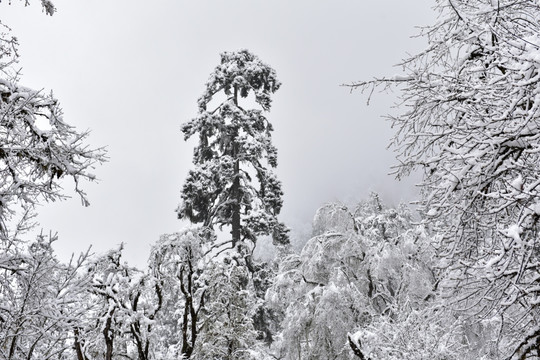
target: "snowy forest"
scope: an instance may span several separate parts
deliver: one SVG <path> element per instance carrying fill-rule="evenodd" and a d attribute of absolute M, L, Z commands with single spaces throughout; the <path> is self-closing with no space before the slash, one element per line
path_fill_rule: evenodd
<path fill-rule="evenodd" d="M 416 359 L 465 360 L 540 359 L 540 69 L 540 2 L 533 0 L 435 0 L 433 6 L 437 21 L 418 30 L 428 46 L 402 60 L 399 75 L 374 74 L 372 79 L 352 79 L 343 85 L 360 103 L 393 91 L 399 93 L 398 114 L 388 116 L 395 134 L 388 145 L 396 152 L 396 166 L 391 170 L 398 179 L 421 173 L 420 192 L 414 203 L 390 206 L 375 192 L 355 205 L 336 202 L 325 204 L 315 212 L 308 240 L 298 242 L 281 216 L 284 192 L 277 174 L 279 152 L 273 142 L 272 99 L 282 86 L 277 71 L 249 49 L 216 50 L 217 63 L 207 79 L 190 119 L 178 119 L 184 140 L 195 141 L 191 167 L 176 195 L 179 204 L 174 215 L 186 227 L 153 240 L 146 267 L 130 266 L 123 256 L 123 244 L 101 254 L 84 250 L 67 261 L 60 260 L 54 249 L 59 235 L 46 231 L 33 238 L 32 231 L 41 227 L 35 216 L 42 206 L 75 194 L 86 207 L 90 204 L 85 187 L 99 176 L 100 166 L 110 160 L 106 148 L 91 146 L 87 131 L 78 131 L 64 116 L 56 95 L 20 84 L 18 41 L 7 24 L 0 23 L 0 319 L 0 360 L 216 359 L 262 360 L 339 359 L 379 360 Z M 44 16 L 55 16 L 56 8 L 50 0 L 40 0 Z M 67 178 L 74 184 L 74 194 L 68 194 L 63 185 Z M 5 6 L 40 4 L 23 0 Z"/>

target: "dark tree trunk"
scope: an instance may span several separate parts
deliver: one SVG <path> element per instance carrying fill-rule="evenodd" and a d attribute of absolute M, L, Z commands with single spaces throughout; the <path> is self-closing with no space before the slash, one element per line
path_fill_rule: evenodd
<path fill-rule="evenodd" d="M 371 360 L 371 358 L 365 357 L 365 356 L 359 347 L 357 346 L 358 344 L 354 342 L 350 335 L 348 335 L 348 338 L 349 344 L 355 355 L 362 360 Z"/>
<path fill-rule="evenodd" d="M 75 328 L 74 331 L 74 346 L 77 356 L 77 360 L 87 360 L 83 353 L 81 343 L 79 339 L 79 329 Z"/>
<path fill-rule="evenodd" d="M 141 327 L 139 321 L 136 321 L 135 323 L 131 325 L 131 331 L 135 339 L 136 344 L 138 353 L 138 360 L 148 360 L 148 340 L 144 341 L 141 337 Z"/>
<path fill-rule="evenodd" d="M 193 287 L 193 281 L 194 271 L 192 262 L 188 259 L 187 264 L 187 272 L 186 279 L 184 279 L 184 269 L 181 270 L 179 278 L 180 282 L 180 288 L 185 298 L 184 311 L 182 329 L 182 347 L 181 352 L 184 358 L 189 359 L 192 355 L 198 334 L 198 329 L 197 325 L 198 317 L 198 312 L 195 308 L 195 305 L 193 301 L 193 296 L 195 291 Z M 203 306 L 204 300 L 203 302 L 204 293 L 202 294 L 200 306 Z"/>
<path fill-rule="evenodd" d="M 235 159 L 234 170 L 233 174 L 234 178 L 233 183 L 231 189 L 231 195 L 233 203 L 232 212 L 232 223 L 231 221 L 232 229 L 231 233 L 232 235 L 232 243 L 233 249 L 239 243 L 241 235 L 240 228 L 241 224 L 240 219 L 241 199 L 240 184 L 240 162 L 238 159 L 238 145 L 237 143 L 238 131 L 239 130 L 235 129 L 232 135 L 231 141 L 232 143 L 232 158 Z M 238 107 L 238 91 L 235 86 L 234 93 L 234 102 Z"/>
<path fill-rule="evenodd" d="M 231 230 L 232 238 L 232 243 L 233 249 L 240 241 L 241 234 L 240 231 L 240 204 L 241 200 L 240 193 L 240 188 L 239 165 L 239 161 L 237 160 L 234 166 L 234 176 L 235 176 L 231 191 L 231 193 L 234 203 L 232 211 L 232 232 Z"/>
<path fill-rule="evenodd" d="M 112 321 L 111 317 L 112 315 L 111 313 L 107 320 L 105 328 L 103 329 L 103 333 L 106 345 L 105 360 L 112 360 L 113 358 L 113 345 L 114 335 L 113 337 L 111 326 L 112 328 Z"/>

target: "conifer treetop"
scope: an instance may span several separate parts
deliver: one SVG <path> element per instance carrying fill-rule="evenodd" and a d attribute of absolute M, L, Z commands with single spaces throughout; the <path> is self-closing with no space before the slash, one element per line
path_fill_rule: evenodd
<path fill-rule="evenodd" d="M 281 84 L 277 79 L 275 70 L 268 65 L 264 63 L 255 55 L 245 49 L 234 52 L 223 52 L 221 55 L 221 64 L 217 66 L 211 75 L 206 85 L 206 90 L 203 95 L 199 98 L 198 103 L 200 111 L 205 111 L 209 102 L 211 101 L 214 95 L 223 90 L 227 96 L 234 95 L 235 88 L 242 98 L 246 98 L 251 90 L 254 93 L 256 102 L 266 111 L 270 110 L 271 102 L 270 95 L 279 89 Z"/>

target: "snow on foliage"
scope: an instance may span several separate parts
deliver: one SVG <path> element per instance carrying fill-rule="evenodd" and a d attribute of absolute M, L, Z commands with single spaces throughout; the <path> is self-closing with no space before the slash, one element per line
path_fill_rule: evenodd
<path fill-rule="evenodd" d="M 198 134 L 199 143 L 194 152 L 195 169 L 190 171 L 182 190 L 182 202 L 178 209 L 178 216 L 210 228 L 231 226 L 232 246 L 254 244 L 258 236 L 272 235 L 275 243 L 283 245 L 288 244 L 287 229 L 277 218 L 282 206 L 282 195 L 281 184 L 270 169 L 277 166 L 277 151 L 271 142 L 272 125 L 262 113 L 270 109 L 271 102 L 270 95 L 279 89 L 280 84 L 273 69 L 247 50 L 242 50 L 235 52 L 225 52 L 221 54 L 221 64 L 217 66 L 207 82 L 205 91 L 198 101 L 199 113 L 194 119 L 183 125 L 182 130 L 186 139 Z M 250 94 L 254 95 L 255 101 L 262 109 L 244 109 L 239 102 Z M 209 109 L 212 99 L 222 93 L 227 99 L 215 108 Z"/>
<path fill-rule="evenodd" d="M 183 125 L 182 130 L 186 140 L 195 134 L 200 140 L 194 151 L 195 168 L 189 172 L 181 193 L 182 202 L 177 210 L 178 216 L 200 226 L 192 237 L 186 233 L 173 235 L 174 251 L 189 249 L 188 253 L 177 253 L 172 261 L 176 278 L 169 278 L 164 271 L 157 276 L 167 283 L 166 290 L 172 298 L 165 305 L 164 314 L 170 311 L 174 323 L 165 326 L 163 331 L 168 333 L 164 348 L 170 355 L 196 359 L 220 358 L 249 359 L 266 358 L 263 342 L 271 342 L 272 333 L 269 328 L 272 317 L 263 306 L 263 297 L 271 281 L 272 271 L 270 265 L 254 261 L 252 255 L 259 237 L 271 235 L 274 243 L 284 252 L 289 246 L 288 230 L 277 218 L 282 206 L 282 185 L 270 169 L 277 167 L 277 151 L 271 141 L 272 125 L 263 114 L 270 109 L 271 95 L 281 87 L 273 69 L 247 50 L 221 53 L 221 62 L 210 76 L 205 91 L 198 101 L 199 112 L 195 118 Z M 239 102 L 251 95 L 260 109 L 245 109 Z M 213 108 L 214 100 L 224 95 L 225 100 Z M 157 260 L 155 268 L 160 268 L 166 256 Z M 230 237 L 223 232 L 224 227 L 231 230 Z M 181 309 L 173 315 L 172 308 Z M 161 239 L 161 246 L 168 240 Z"/>
<path fill-rule="evenodd" d="M 84 323 L 78 326 L 75 347 L 80 359 L 102 359 L 111 360 L 119 357 L 131 359 L 146 360 L 154 358 L 156 340 L 154 331 L 155 317 L 162 305 L 161 290 L 153 277 L 135 268 L 129 266 L 121 259 L 123 246 L 116 249 L 110 250 L 106 254 L 90 259 L 86 265 L 88 275 L 91 279 L 91 285 L 86 289 L 89 297 L 86 301 L 88 308 L 84 316 Z"/>
<path fill-rule="evenodd" d="M 89 205 L 85 192 L 80 186 L 81 180 L 94 180 L 95 176 L 92 172 L 94 165 L 105 160 L 104 149 L 91 149 L 85 142 L 88 132 L 78 132 L 63 120 L 62 112 L 57 100 L 53 96 L 21 86 L 18 81 L 14 67 L 18 60 L 16 39 L 10 36 L 8 29 L 0 24 L 4 30 L 0 35 L 0 174 L 2 180 L 0 184 L 0 237 L 8 237 L 8 223 L 14 216 L 19 207 L 31 212 L 37 202 L 52 201 L 64 198 L 59 180 L 70 177 L 75 183 L 75 191 L 79 194 L 84 205 Z M 26 220 L 23 216 L 21 221 Z"/>
<path fill-rule="evenodd" d="M 328 204 L 318 209 L 313 220 L 313 236 L 317 236 L 329 231 L 345 232 L 353 230 L 355 223 L 352 215 L 346 206 L 332 203 L 333 204 Z"/>
<path fill-rule="evenodd" d="M 73 329 L 81 320 L 85 313 L 85 306 L 80 306 L 85 298 L 85 288 L 88 280 L 79 274 L 87 255 L 84 255 L 66 265 L 59 262 L 53 252 L 52 245 L 57 239 L 56 235 L 40 235 L 36 240 L 24 246 L 20 245 L 16 262 L 12 261 L 9 267 L 0 266 L 0 345 L 0 358 L 12 360 L 27 359 L 46 359 L 50 358 L 69 359 L 73 343 Z"/>
<path fill-rule="evenodd" d="M 81 187 L 82 180 L 95 180 L 92 172 L 94 165 L 105 160 L 105 152 L 101 149 L 92 149 L 84 142 L 88 132 L 78 132 L 64 121 L 58 102 L 53 96 L 19 85 L 16 66 L 18 60 L 17 39 L 11 36 L 8 28 L 0 22 L 0 241 L 0 358 L 12 360 L 27 359 L 73 359 L 80 328 L 84 327 L 89 308 L 88 299 L 91 277 L 84 272 L 89 256 L 87 252 L 65 265 L 57 260 L 52 247 L 57 235 L 39 235 L 35 241 L 25 239 L 26 232 L 36 225 L 33 220 L 37 204 L 65 198 L 60 182 L 66 178 L 71 178 L 84 206 L 89 204 L 85 193 Z M 52 15 L 54 7 L 50 1 L 42 0 L 42 6 L 47 14 Z"/>
<path fill-rule="evenodd" d="M 374 193 L 369 200 L 360 204 L 353 213 L 345 205 L 329 204 L 318 210 L 314 224 L 315 235 L 304 247 L 300 255 L 293 254 L 281 261 L 279 272 L 267 297 L 268 306 L 281 313 L 283 318 L 280 341 L 273 345 L 274 351 L 288 359 L 317 358 L 349 359 L 351 350 L 347 335 L 352 329 L 365 328 L 382 317 L 392 318 L 401 313 L 423 308 L 432 292 L 435 280 L 429 266 L 429 254 L 424 248 L 426 235 L 423 229 L 412 226 L 410 215 L 405 207 L 394 209 L 385 208 Z"/>
<path fill-rule="evenodd" d="M 540 47 L 540 5 L 534 1 L 501 0 L 497 1 L 473 0 L 438 1 L 436 8 L 440 14 L 437 23 L 423 29 L 422 33 L 428 41 L 428 48 L 401 63 L 407 76 L 400 78 L 387 78 L 354 84 L 355 87 L 402 85 L 403 113 L 391 119 L 398 130 L 393 142 L 400 163 L 397 174 L 403 176 L 418 168 L 423 169 L 422 206 L 427 219 L 439 233 L 436 245 L 446 276 L 441 284 L 447 298 L 461 314 L 477 319 L 500 317 L 502 331 L 492 340 L 498 343 L 496 358 L 540 356 L 531 343 L 540 340 L 540 327 L 538 323 L 538 289 L 540 262 L 538 248 L 538 206 L 540 195 L 539 139 L 540 133 L 539 61 Z"/>
<path fill-rule="evenodd" d="M 161 359 L 181 358 L 200 359 L 226 358 L 237 359 L 264 359 L 266 352 L 261 341 L 260 331 L 256 327 L 255 319 L 261 316 L 262 295 L 257 293 L 261 285 L 262 267 L 253 272 L 244 265 L 228 255 L 217 257 L 206 251 L 210 248 L 205 230 L 200 228 L 191 228 L 178 233 L 163 236 L 153 247 L 149 264 L 150 270 L 160 287 L 163 298 L 163 306 L 156 318 L 156 358 Z"/>
<path fill-rule="evenodd" d="M 198 229 L 188 229 L 182 232 L 163 236 L 152 248 L 149 263 L 150 272 L 159 284 L 163 298 L 163 307 L 157 317 L 157 323 L 158 342 L 156 346 L 159 351 L 157 358 L 189 358 L 193 352 L 200 332 L 202 314 L 199 313 L 207 299 L 207 285 L 201 275 L 205 266 L 202 247 L 205 239 L 199 235 Z"/>

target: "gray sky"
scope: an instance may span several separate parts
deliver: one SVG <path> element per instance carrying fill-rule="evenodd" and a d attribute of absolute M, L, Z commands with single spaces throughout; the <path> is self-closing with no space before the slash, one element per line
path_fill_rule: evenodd
<path fill-rule="evenodd" d="M 21 84 L 38 89 L 52 90 L 63 106 L 65 121 L 81 130 L 91 129 L 90 145 L 108 147 L 110 161 L 94 170 L 101 182 L 86 185 L 92 206 L 83 208 L 78 198 L 42 206 L 38 220 L 45 231 L 59 231 L 58 253 L 65 259 L 71 252 L 80 252 L 92 244 L 95 252 L 102 252 L 122 242 L 126 243 L 125 257 L 131 264 L 145 265 L 150 245 L 162 234 L 180 230 L 183 225 L 174 213 L 185 176 L 190 168 L 194 141 L 184 143 L 179 126 L 196 115 L 196 102 L 210 73 L 219 62 L 219 52 L 247 48 L 275 69 L 284 86 L 275 94 L 269 119 L 274 125 L 274 143 L 278 149 L 278 176 L 282 182 L 285 195 L 281 219 L 290 227 L 301 228 L 310 222 L 317 208 L 325 202 L 337 200 L 352 202 L 365 198 L 370 191 L 377 191 L 389 202 L 409 201 L 415 192 L 413 181 L 399 183 L 387 174 L 395 159 L 386 146 L 392 134 L 389 123 L 380 117 L 391 111 L 394 95 L 378 94 L 367 107 L 366 96 L 339 86 L 343 83 L 400 72 L 394 65 L 409 53 L 422 49 L 423 41 L 409 38 L 417 33 L 416 27 L 433 22 L 432 1 L 374 0 L 293 1 L 232 0 L 194 1 L 172 0 L 149 1 L 133 0 L 53 0 L 59 12 L 52 17 L 42 15 L 38 0 L 28 7 L 15 0 L 10 7 L 5 0 L 0 3 L 1 19 L 19 39 L 23 75 Z M 73 184 L 65 182 L 66 193 L 72 195 Z"/>

